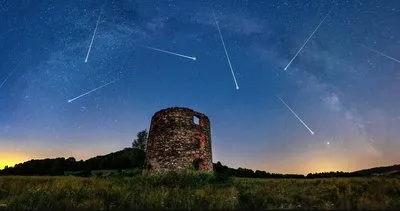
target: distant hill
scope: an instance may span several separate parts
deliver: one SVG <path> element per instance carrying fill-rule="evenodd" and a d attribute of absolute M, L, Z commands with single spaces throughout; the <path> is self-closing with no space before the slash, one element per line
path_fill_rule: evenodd
<path fill-rule="evenodd" d="M 144 164 L 145 157 L 145 153 L 143 150 L 131 148 L 125 148 L 125 149 L 105 155 L 101 156 L 97 156 L 89 159 L 85 161 L 76 161 L 75 158 L 71 157 L 67 159 L 63 158 L 46 159 L 38 160 L 32 160 L 22 163 L 15 165 L 14 167 L 6 168 L 0 171 L 0 175 L 64 175 L 64 171 L 86 171 L 108 169 L 121 169 L 142 168 Z"/>
<path fill-rule="evenodd" d="M 389 166 L 371 168 L 369 169 L 365 169 L 353 172 L 352 173 L 362 176 L 382 175 L 399 175 L 400 173 L 400 164 L 395 165 Z"/>
<path fill-rule="evenodd" d="M 99 156 L 94 157 L 89 159 L 84 162 L 84 168 L 92 170 L 111 169 L 122 169 L 137 168 L 141 168 L 144 166 L 145 156 L 145 152 L 142 150 L 134 148 L 125 148 L 125 149 L 105 155 Z"/>

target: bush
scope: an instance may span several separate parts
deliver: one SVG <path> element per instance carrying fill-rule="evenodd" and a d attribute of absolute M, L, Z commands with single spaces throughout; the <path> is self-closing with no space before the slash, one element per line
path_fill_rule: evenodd
<path fill-rule="evenodd" d="M 77 176 L 82 177 L 88 177 L 92 176 L 92 172 L 89 170 L 86 170 L 82 171 L 83 172 L 77 174 Z"/>
<path fill-rule="evenodd" d="M 134 169 L 132 170 L 124 171 L 122 175 L 125 177 L 132 177 L 137 176 L 142 174 L 142 170 L 140 169 Z"/>
<path fill-rule="evenodd" d="M 212 180 L 216 183 L 228 184 L 232 183 L 232 178 L 229 174 L 228 172 L 225 172 L 221 173 L 214 173 L 214 180 Z"/>
<path fill-rule="evenodd" d="M 172 188 L 177 188 L 190 187 L 195 188 L 199 187 L 204 186 L 210 183 L 214 180 L 214 176 L 212 173 L 208 173 L 189 171 L 185 171 L 181 172 L 171 172 L 155 174 L 146 176 L 145 175 L 139 176 L 145 180 L 147 184 L 154 186 L 160 186 Z"/>

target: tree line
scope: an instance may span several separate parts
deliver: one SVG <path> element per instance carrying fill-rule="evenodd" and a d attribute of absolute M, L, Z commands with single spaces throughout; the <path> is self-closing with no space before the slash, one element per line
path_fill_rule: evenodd
<path fill-rule="evenodd" d="M 137 139 L 134 139 L 131 148 L 126 148 L 122 150 L 101 156 L 97 156 L 84 161 L 83 160 L 77 161 L 74 157 L 66 158 L 45 159 L 37 160 L 33 159 L 23 163 L 17 164 L 13 167 L 6 166 L 3 170 L 0 170 L 0 175 L 37 175 L 41 176 L 48 175 L 52 176 L 63 175 L 67 172 L 83 171 L 83 174 L 88 175 L 93 170 L 110 170 L 133 169 L 141 169 L 144 167 L 145 157 L 145 150 L 148 133 L 146 129 L 137 134 Z"/>
<path fill-rule="evenodd" d="M 337 171 L 314 173 L 310 173 L 306 175 L 298 174 L 287 174 L 271 173 L 264 171 L 258 170 L 254 171 L 251 169 L 243 168 L 239 167 L 238 169 L 230 168 L 221 164 L 222 163 L 218 162 L 213 165 L 214 167 L 214 172 L 228 176 L 240 177 L 253 178 L 312 178 L 326 178 L 349 177 L 361 177 L 379 175 L 374 169 L 379 169 L 383 173 L 388 172 L 392 169 L 399 169 L 391 174 L 386 174 L 388 175 L 395 176 L 400 175 L 400 165 L 397 165 L 389 167 L 382 167 L 371 169 L 364 170 L 360 171 L 350 172 Z"/>
<path fill-rule="evenodd" d="M 39 160 L 31 160 L 14 166 L 9 168 L 7 167 L 0 171 L 0 175 L 49 175 L 51 176 L 62 175 L 66 172 L 82 171 L 89 172 L 93 170 L 114 170 L 138 168 L 143 168 L 145 158 L 145 154 L 143 150 L 131 148 L 126 148 L 122 150 L 103 156 L 99 156 L 83 161 L 84 160 L 77 161 L 72 157 L 66 159 L 64 158 L 47 159 Z"/>

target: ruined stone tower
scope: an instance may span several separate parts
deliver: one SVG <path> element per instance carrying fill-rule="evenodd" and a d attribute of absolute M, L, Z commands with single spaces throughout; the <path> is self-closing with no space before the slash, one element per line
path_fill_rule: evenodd
<path fill-rule="evenodd" d="M 151 172 L 179 171 L 193 167 L 198 170 L 209 171 L 213 170 L 212 160 L 211 139 L 210 122 L 207 116 L 188 108 L 175 107 L 161 110 L 155 113 L 152 118 L 149 133 L 146 152 L 146 157 L 147 169 Z"/>

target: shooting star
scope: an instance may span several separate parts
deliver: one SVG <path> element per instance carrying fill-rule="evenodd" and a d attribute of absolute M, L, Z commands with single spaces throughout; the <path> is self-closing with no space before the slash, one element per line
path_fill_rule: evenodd
<path fill-rule="evenodd" d="M 307 39 L 305 42 L 293 57 L 284 69 L 285 70 L 289 69 L 288 68 L 295 59 L 303 49 L 309 41 L 319 28 L 325 20 L 329 15 L 334 8 L 336 6 L 334 5 L 327 14 L 318 25 Z"/>
<path fill-rule="evenodd" d="M 400 60 L 397 59 L 387 55 L 381 52 L 369 47 L 362 44 L 358 44 L 364 48 L 366 48 L 366 49 L 376 53 L 389 59 L 398 63 L 400 63 Z"/>
<path fill-rule="evenodd" d="M 239 90 L 239 87 L 233 70 L 229 56 L 225 45 L 224 40 L 219 26 L 214 10 L 213 12 L 214 18 L 219 34 L 223 47 L 225 52 L 230 69 L 233 77 L 234 82 L 236 86 L 236 90 Z"/>
<path fill-rule="evenodd" d="M 86 62 L 87 64 L 88 60 L 91 50 L 95 36 L 96 35 L 98 26 L 100 21 L 101 15 L 103 8 L 104 7 L 102 7 L 98 17 L 94 31 L 92 37 L 88 50 L 85 60 L 85 64 Z"/>
<path fill-rule="evenodd" d="M 161 49 L 148 46 L 141 46 L 143 47 L 154 50 L 156 51 L 165 53 L 181 57 L 193 60 L 196 60 L 196 57 L 193 57 L 180 54 L 164 50 Z"/>
<path fill-rule="evenodd" d="M 314 135 L 314 133 L 303 121 L 289 106 L 281 97 L 277 96 L 282 103 L 287 107 L 300 122 L 306 127 L 311 134 L 312 135 Z"/>
<path fill-rule="evenodd" d="M 15 72 L 19 65 L 19 62 L 16 67 L 10 72 L 0 85 L 0 90 L 3 86 L 8 80 L 14 72 Z"/>
<path fill-rule="evenodd" d="M 80 98 L 93 92 L 106 86 L 110 84 L 116 82 L 114 81 L 118 81 L 116 80 L 118 79 L 114 80 L 110 82 L 96 88 L 83 94 L 69 100 L 68 99 L 68 103 L 70 103 L 75 100 Z"/>

